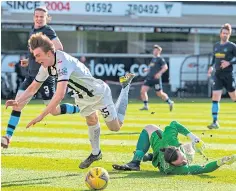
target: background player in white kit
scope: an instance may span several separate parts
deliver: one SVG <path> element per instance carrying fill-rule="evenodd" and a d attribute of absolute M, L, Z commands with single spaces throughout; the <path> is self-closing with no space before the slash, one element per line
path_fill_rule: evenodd
<path fill-rule="evenodd" d="M 37 76 L 30 86 L 26 90 L 23 95 L 15 100 L 10 100 L 6 102 L 6 107 L 10 106 L 14 106 L 19 104 L 31 96 L 35 94 L 40 87 L 42 83 L 46 80 L 49 75 L 57 75 L 57 87 L 56 92 L 48 105 L 42 113 L 28 124 L 27 128 L 39 122 L 53 110 L 61 101 L 66 93 L 67 85 L 73 92 L 76 104 L 80 107 L 81 115 L 85 117 L 89 128 L 89 137 L 92 148 L 92 152 L 88 158 L 80 164 L 79 168 L 88 168 L 93 162 L 102 158 L 99 139 L 100 139 L 100 126 L 96 110 L 100 110 L 108 127 L 112 131 L 119 131 L 123 123 L 128 101 L 128 95 L 130 84 L 135 74 L 128 74 L 125 76 L 120 78 L 122 89 L 115 106 L 113 102 L 110 88 L 106 83 L 101 80 L 94 78 L 91 74 L 88 68 L 77 59 L 62 51 L 55 51 L 55 48 L 51 40 L 46 36 L 40 33 L 38 33 L 31 36 L 29 40 L 29 46 L 38 63 L 42 65 Z"/>

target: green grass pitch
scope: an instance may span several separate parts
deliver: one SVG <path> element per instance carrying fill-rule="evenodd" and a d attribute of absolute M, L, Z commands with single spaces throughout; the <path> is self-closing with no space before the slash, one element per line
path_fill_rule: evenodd
<path fill-rule="evenodd" d="M 170 113 L 168 109 L 168 105 L 157 99 L 151 102 L 149 111 L 138 111 L 143 103 L 132 100 L 130 102 L 124 124 L 122 128 L 119 132 L 111 132 L 105 125 L 100 115 L 101 129 L 101 146 L 103 155 L 103 159 L 91 165 L 92 167 L 99 166 L 105 168 L 109 173 L 110 177 L 110 181 L 106 190 L 113 191 L 139 191 L 170 190 L 218 191 L 236 191 L 236 164 L 229 166 L 224 166 L 216 171 L 208 174 L 199 175 L 177 176 L 163 176 L 149 163 L 142 163 L 140 172 L 119 172 L 112 170 L 112 164 L 116 163 L 120 164 L 129 162 L 132 157 L 139 134 L 144 126 L 148 124 L 156 124 L 163 128 L 173 120 L 176 120 L 183 124 L 202 139 L 206 145 L 206 149 L 205 153 L 210 160 L 217 159 L 226 155 L 236 154 L 236 105 L 229 100 L 225 99 L 221 102 L 220 109 L 220 122 L 221 128 L 218 130 L 209 130 L 205 127 L 211 122 L 211 99 L 199 100 L 176 100 L 174 111 Z M 0 151 L 2 155 L 1 160 L 1 185 L 3 191 L 75 191 L 88 190 L 84 182 L 84 177 L 88 170 L 80 170 L 77 165 L 90 154 L 90 147 L 87 130 L 84 119 L 79 114 L 58 116 L 58 117 L 49 116 L 42 122 L 29 129 L 25 129 L 26 124 L 44 109 L 44 105 L 39 101 L 32 101 L 23 111 L 22 117 L 19 125 L 15 133 L 9 149 Z M 11 109 L 6 110 L 2 104 L 2 129 L 2 134 L 5 134 L 5 129 Z M 194 163 L 205 164 L 204 158 L 196 154 Z M 180 135 L 181 142 L 188 142 L 187 138 Z"/>

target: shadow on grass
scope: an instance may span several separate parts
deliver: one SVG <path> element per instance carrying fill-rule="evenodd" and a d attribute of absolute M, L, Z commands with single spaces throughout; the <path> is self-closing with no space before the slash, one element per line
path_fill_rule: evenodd
<path fill-rule="evenodd" d="M 11 187 L 25 186 L 36 185 L 45 184 L 43 185 L 51 183 L 49 182 L 41 182 L 35 183 L 37 182 L 33 183 L 35 182 L 31 183 L 14 183 L 6 184 L 6 185 L 2 183 L 1 187 L 3 188 L 6 187 L 6 188 Z"/>
<path fill-rule="evenodd" d="M 29 154 L 33 154 L 46 153 L 52 153 L 55 151 L 43 151 L 45 152 L 39 151 L 38 152 L 36 151 L 32 152 L 27 152 L 23 153 L 9 152 L 5 152 L 7 153 L 2 152 L 2 155 L 6 156 L 5 155 L 7 156 L 8 155 L 16 155 Z"/>
<path fill-rule="evenodd" d="M 5 187 L 22 186 L 30 185 L 43 184 L 48 184 L 51 182 L 42 182 L 40 181 L 45 181 L 45 180 L 49 181 L 54 179 L 58 179 L 68 177 L 73 177 L 82 175 L 80 174 L 76 174 L 72 173 L 74 174 L 69 174 L 62 176 L 56 176 L 41 178 L 28 179 L 22 180 L 15 180 L 6 182 L 2 182 L 2 185 L 0 186 Z"/>
<path fill-rule="evenodd" d="M 212 179 L 216 178 L 216 176 L 212 176 L 207 174 L 202 174 L 200 175 L 196 175 L 199 177 L 205 179 L 203 178 Z"/>
<path fill-rule="evenodd" d="M 110 179 L 114 179 L 129 178 L 139 178 L 146 179 L 159 178 L 166 177 L 181 176 L 186 177 L 186 175 L 167 175 L 158 171 L 126 171 L 118 171 L 114 170 L 109 172 L 110 175 L 125 175 L 127 176 L 117 177 L 110 177 Z M 191 175 L 193 176 L 197 176 L 203 179 L 214 179 L 217 177 L 207 174 L 202 174 L 198 175 Z"/>
<path fill-rule="evenodd" d="M 119 135 L 138 135 L 141 133 L 139 132 L 121 132 L 117 133 L 105 133 L 101 135 L 114 135 L 112 136 Z"/>
<path fill-rule="evenodd" d="M 113 170 L 115 171 L 110 171 L 109 174 L 112 175 L 125 175 L 127 176 L 122 176 L 123 179 L 124 178 L 140 178 L 144 179 L 159 178 L 166 176 L 170 176 L 171 175 L 166 175 L 162 173 L 161 173 L 158 171 L 145 171 L 147 170 L 143 171 L 117 171 Z M 121 177 L 110 177 L 110 179 L 120 179 Z"/>

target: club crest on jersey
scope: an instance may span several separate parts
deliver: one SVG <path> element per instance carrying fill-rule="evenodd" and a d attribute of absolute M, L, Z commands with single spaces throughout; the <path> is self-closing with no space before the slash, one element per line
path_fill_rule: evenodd
<path fill-rule="evenodd" d="M 227 52 L 227 48 L 224 48 L 224 52 Z"/>
<path fill-rule="evenodd" d="M 68 73 L 68 71 L 66 67 L 65 67 L 61 69 L 58 69 L 58 76 L 61 76 L 69 74 Z"/>

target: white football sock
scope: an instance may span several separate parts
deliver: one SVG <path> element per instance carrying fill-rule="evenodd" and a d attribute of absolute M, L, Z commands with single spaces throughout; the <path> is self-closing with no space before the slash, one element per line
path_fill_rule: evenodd
<path fill-rule="evenodd" d="M 123 123 L 127 107 L 128 103 L 128 94 L 130 87 L 130 85 L 128 85 L 124 88 L 122 88 L 119 96 L 117 100 L 115 105 L 116 107 L 117 114 L 119 121 L 121 121 Z"/>
<path fill-rule="evenodd" d="M 89 138 L 91 144 L 92 150 L 92 154 L 94 155 L 98 155 L 100 151 L 100 124 L 99 121 L 96 125 L 92 126 L 88 126 L 88 130 Z"/>

